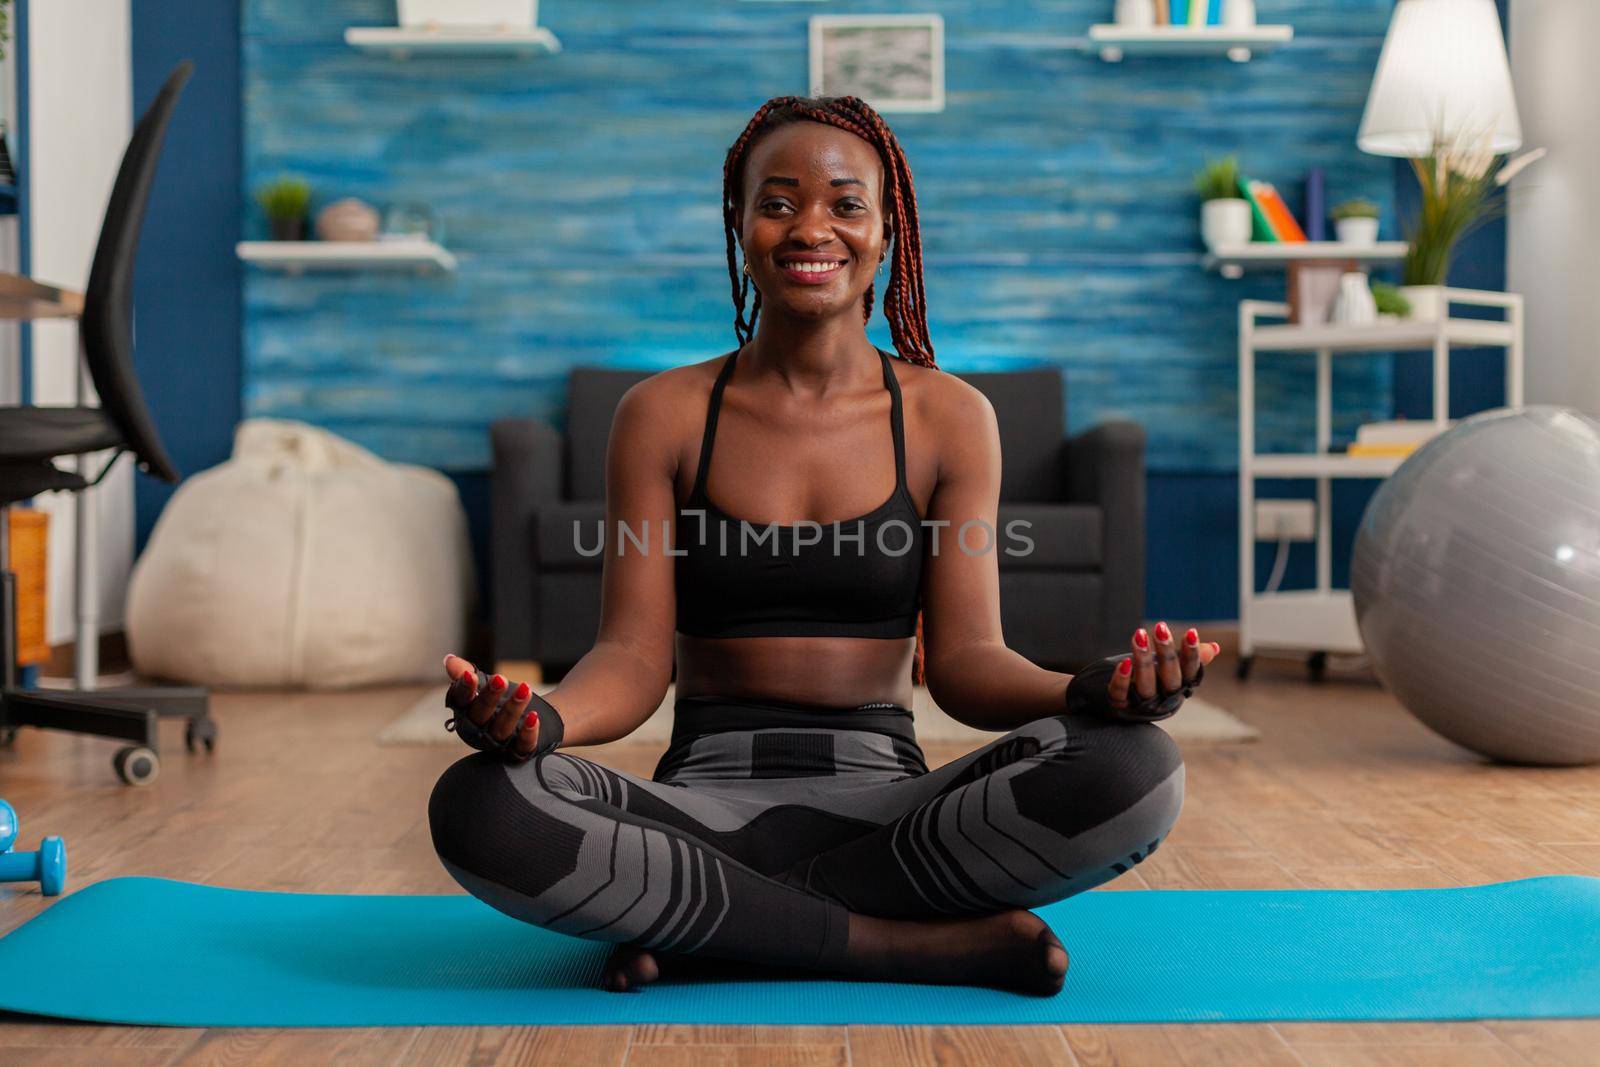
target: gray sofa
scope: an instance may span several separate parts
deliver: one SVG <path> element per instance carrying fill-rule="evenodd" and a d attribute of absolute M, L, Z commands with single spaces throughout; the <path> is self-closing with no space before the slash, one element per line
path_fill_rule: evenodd
<path fill-rule="evenodd" d="M 990 399 L 999 420 L 1004 468 L 998 517 L 1002 548 L 1009 521 L 1025 518 L 1034 545 L 1027 557 L 999 553 L 1002 622 L 1006 644 L 1031 660 L 1052 669 L 1073 670 L 1091 660 L 1123 650 L 1142 617 L 1145 591 L 1145 436 L 1141 427 L 1130 421 L 1110 421 L 1073 436 L 1066 436 L 1063 381 L 1056 367 L 961 375 Z M 583 367 L 570 373 L 565 432 L 536 419 L 501 419 L 492 424 L 492 574 L 494 589 L 494 647 L 497 660 L 533 660 L 557 677 L 591 647 L 599 626 L 601 558 L 580 554 L 573 538 L 573 521 L 580 521 L 586 545 L 595 539 L 603 519 L 605 448 L 611 420 L 623 392 L 653 372 Z"/>

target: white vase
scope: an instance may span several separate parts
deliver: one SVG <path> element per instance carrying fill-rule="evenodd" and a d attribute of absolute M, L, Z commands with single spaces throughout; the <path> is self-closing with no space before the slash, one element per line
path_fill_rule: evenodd
<path fill-rule="evenodd" d="M 1202 238 L 1208 249 L 1214 251 L 1219 248 L 1239 246 L 1250 242 L 1252 230 L 1252 216 L 1249 203 L 1240 197 L 1205 200 L 1201 206 L 1201 226 Z"/>
<path fill-rule="evenodd" d="M 1379 219 L 1370 217 L 1347 217 L 1334 220 L 1335 233 L 1339 242 L 1346 244 L 1361 246 L 1370 246 L 1376 243 L 1379 229 Z"/>
<path fill-rule="evenodd" d="M 1434 322 L 1444 317 L 1449 306 L 1444 296 L 1444 285 L 1404 285 L 1399 287 L 1400 294 L 1408 301 L 1411 309 L 1408 318 L 1413 321 Z"/>
<path fill-rule="evenodd" d="M 397 0 L 398 23 L 403 27 L 422 28 L 436 25 L 444 27 L 533 29 L 537 24 L 537 0 Z"/>
<path fill-rule="evenodd" d="M 1349 271 L 1341 275 L 1339 291 L 1331 310 L 1330 322 L 1345 325 L 1367 325 L 1377 321 L 1377 312 L 1367 275 L 1360 271 Z"/>
<path fill-rule="evenodd" d="M 1252 28 L 1256 25 L 1256 12 L 1254 0 L 1224 0 L 1222 12 L 1222 24 L 1226 27 L 1234 29 Z"/>
<path fill-rule="evenodd" d="M 1154 0 L 1116 0 L 1113 17 L 1116 25 L 1125 28 L 1147 28 L 1155 25 L 1155 11 Z"/>

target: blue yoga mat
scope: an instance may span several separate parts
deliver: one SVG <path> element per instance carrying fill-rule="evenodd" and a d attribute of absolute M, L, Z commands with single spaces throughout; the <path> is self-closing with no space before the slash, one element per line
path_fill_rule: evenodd
<path fill-rule="evenodd" d="M 193 1026 L 323 1026 L 660 1023 L 791 1024 L 1030 1024 L 1068 1022 L 1371 1020 L 1570 1017 L 1600 1015 L 1600 879 L 1562 876 L 1459 889 L 1264 891 L 1093 891 L 1039 910 L 1071 950 L 1072 964 L 1064 991 L 1048 999 L 983 988 L 760 977 L 749 973 L 658 983 L 640 992 L 616 995 L 595 987 L 607 947 L 519 923 L 466 896 L 308 895 L 246 891 L 149 878 L 112 879 L 81 889 L 0 941 L 0 1009 L 87 1020 Z"/>

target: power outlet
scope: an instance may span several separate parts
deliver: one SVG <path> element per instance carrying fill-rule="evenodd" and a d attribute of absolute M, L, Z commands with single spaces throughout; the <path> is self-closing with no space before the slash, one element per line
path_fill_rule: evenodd
<path fill-rule="evenodd" d="M 1315 540 L 1315 502 L 1307 500 L 1290 500 L 1260 499 L 1255 502 L 1255 535 L 1257 540 L 1270 541 L 1310 542 Z"/>

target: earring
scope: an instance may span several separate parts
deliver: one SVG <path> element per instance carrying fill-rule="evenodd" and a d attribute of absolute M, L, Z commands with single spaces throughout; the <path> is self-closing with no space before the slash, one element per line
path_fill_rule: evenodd
<path fill-rule="evenodd" d="M 746 277 L 750 277 L 750 274 L 747 263 L 743 265 L 743 273 Z"/>

